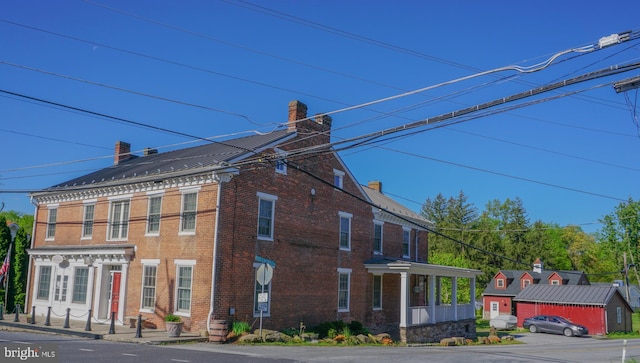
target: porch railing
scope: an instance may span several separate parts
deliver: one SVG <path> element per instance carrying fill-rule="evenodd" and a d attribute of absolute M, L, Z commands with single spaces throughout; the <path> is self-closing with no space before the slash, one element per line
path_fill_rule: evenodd
<path fill-rule="evenodd" d="M 474 306 L 471 304 L 465 304 L 461 305 L 457 305 L 457 318 L 455 313 L 456 309 L 456 306 L 448 305 L 441 305 L 435 306 L 435 312 L 434 316 L 429 316 L 432 310 L 432 306 L 413 306 L 408 308 L 407 312 L 408 314 L 407 321 L 409 325 L 415 325 L 434 324 L 440 322 L 442 322 L 469 319 L 473 319 L 475 316 Z"/>

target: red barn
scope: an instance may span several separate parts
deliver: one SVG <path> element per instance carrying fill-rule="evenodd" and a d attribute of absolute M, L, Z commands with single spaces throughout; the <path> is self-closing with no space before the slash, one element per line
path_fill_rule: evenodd
<path fill-rule="evenodd" d="M 562 316 L 587 327 L 590 334 L 607 334 L 613 332 L 628 332 L 632 330 L 632 309 L 615 286 L 569 285 L 531 285 L 521 291 L 513 300 L 517 306 L 518 326 L 522 326 L 524 319 L 536 315 L 555 315 Z"/>

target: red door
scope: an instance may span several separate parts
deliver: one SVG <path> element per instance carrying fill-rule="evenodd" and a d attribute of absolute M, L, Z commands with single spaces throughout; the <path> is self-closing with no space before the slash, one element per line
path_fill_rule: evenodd
<path fill-rule="evenodd" d="M 117 317 L 118 312 L 119 298 L 120 285 L 121 277 L 121 272 L 113 272 L 111 288 L 111 312 L 115 312 Z"/>

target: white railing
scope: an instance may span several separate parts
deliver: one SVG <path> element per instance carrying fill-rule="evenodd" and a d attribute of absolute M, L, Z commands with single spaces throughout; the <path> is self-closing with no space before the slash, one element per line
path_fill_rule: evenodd
<path fill-rule="evenodd" d="M 467 319 L 471 319 L 475 317 L 475 313 L 473 305 L 469 304 L 457 305 L 457 307 L 450 305 L 441 305 L 435 306 L 434 312 L 434 316 L 429 316 L 432 310 L 432 306 L 412 306 L 407 309 L 408 316 L 407 321 L 409 325 L 416 325 L 433 324 L 439 322 L 453 321 Z"/>

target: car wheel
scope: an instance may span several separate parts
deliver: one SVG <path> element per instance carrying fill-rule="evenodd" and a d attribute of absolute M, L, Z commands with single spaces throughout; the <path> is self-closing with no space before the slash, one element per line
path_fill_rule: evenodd
<path fill-rule="evenodd" d="M 566 328 L 563 330 L 563 334 L 568 337 L 569 337 L 573 336 L 573 332 L 570 328 Z"/>
<path fill-rule="evenodd" d="M 538 331 L 537 327 L 534 325 L 530 325 L 529 329 L 531 333 L 537 333 Z"/>

